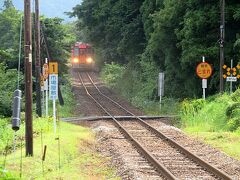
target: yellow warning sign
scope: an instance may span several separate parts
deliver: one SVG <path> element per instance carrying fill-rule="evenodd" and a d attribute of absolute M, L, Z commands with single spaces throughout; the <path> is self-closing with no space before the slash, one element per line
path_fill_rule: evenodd
<path fill-rule="evenodd" d="M 45 80 L 48 79 L 48 72 L 49 74 L 48 70 L 49 72 L 48 65 L 46 62 L 43 66 L 43 75 Z"/>
<path fill-rule="evenodd" d="M 56 62 L 50 62 L 49 65 L 49 74 L 58 74 L 58 63 Z"/>
<path fill-rule="evenodd" d="M 44 85 L 44 81 L 45 79 L 43 75 L 41 75 L 41 82 L 40 83 L 42 88 Z"/>

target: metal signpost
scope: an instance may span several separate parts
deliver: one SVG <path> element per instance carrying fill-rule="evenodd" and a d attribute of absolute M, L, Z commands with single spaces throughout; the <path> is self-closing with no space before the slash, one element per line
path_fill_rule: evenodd
<path fill-rule="evenodd" d="M 158 94 L 160 98 L 160 111 L 161 109 L 162 102 L 162 98 L 164 95 L 164 73 L 159 73 L 159 81 L 158 86 L 159 84 L 158 89 Z"/>
<path fill-rule="evenodd" d="M 46 57 L 45 62 L 45 64 L 43 66 L 43 75 L 45 80 L 44 83 L 44 91 L 46 91 L 46 110 L 45 108 L 46 117 L 48 117 L 48 79 L 49 71 L 48 64 L 48 60 Z"/>
<path fill-rule="evenodd" d="M 53 103 L 53 114 L 54 128 L 54 132 L 56 135 L 56 101 L 58 98 L 58 64 L 53 62 L 54 63 L 49 63 L 49 97 L 51 101 L 52 99 Z"/>
<path fill-rule="evenodd" d="M 240 66 L 239 64 L 235 67 L 233 67 L 233 60 L 231 60 L 231 67 L 227 67 L 227 65 L 223 65 L 223 69 L 226 70 L 226 74 L 223 74 L 223 78 L 226 79 L 227 82 L 230 82 L 230 94 L 232 93 L 233 89 L 233 82 L 237 82 L 238 79 L 240 79 L 240 74 L 237 73 L 238 70 L 240 70 Z"/>
<path fill-rule="evenodd" d="M 44 95 L 44 86 L 45 80 L 43 75 L 39 76 L 42 78 L 40 78 L 41 80 L 40 84 L 41 86 L 41 90 L 42 94 L 41 92 L 42 96 L 42 110 L 44 111 L 44 104 L 45 104 L 44 100 L 45 102 L 44 98 L 45 100 Z M 45 112 L 43 112 L 43 113 L 44 113 Z"/>
<path fill-rule="evenodd" d="M 196 72 L 199 78 L 200 77 L 202 80 L 202 82 L 203 96 L 204 101 L 206 97 L 206 91 L 205 91 L 207 88 L 207 78 L 209 78 L 212 74 L 212 70 L 213 72 L 211 65 L 209 63 L 205 62 L 205 58 L 203 55 L 202 60 L 202 62 L 198 64 L 197 69 L 196 67 Z"/>

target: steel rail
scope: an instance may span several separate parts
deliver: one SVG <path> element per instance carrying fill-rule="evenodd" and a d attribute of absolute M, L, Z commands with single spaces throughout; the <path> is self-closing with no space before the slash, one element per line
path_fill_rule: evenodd
<path fill-rule="evenodd" d="M 137 149 L 148 161 L 148 162 L 152 164 L 155 169 L 156 167 L 157 172 L 158 172 L 162 175 L 168 179 L 173 180 L 177 180 L 177 177 L 176 177 L 161 163 L 153 156 L 151 154 L 148 150 L 141 146 L 141 145 L 133 136 L 129 134 L 125 128 L 118 122 L 116 118 L 112 115 L 96 100 L 89 92 L 83 81 L 83 80 L 79 72 L 78 71 L 78 75 L 81 82 L 88 96 L 104 111 L 107 115 L 111 117 L 114 122 L 120 130 L 130 141 Z"/>
<path fill-rule="evenodd" d="M 101 91 L 96 85 L 93 81 L 90 75 L 87 72 L 87 75 L 89 79 L 93 85 L 97 90 L 100 94 L 121 108 L 141 122 L 143 126 L 147 127 L 150 131 L 154 132 L 154 134 L 168 142 L 170 145 L 178 149 L 189 158 L 201 165 L 201 166 L 220 178 L 226 180 L 232 180 L 233 178 L 231 177 L 226 173 L 214 166 L 203 160 L 198 156 L 195 154 L 194 154 L 175 141 L 164 134 L 146 122 L 141 118 L 138 116 L 137 116 L 125 108 L 121 105 L 104 94 Z"/>

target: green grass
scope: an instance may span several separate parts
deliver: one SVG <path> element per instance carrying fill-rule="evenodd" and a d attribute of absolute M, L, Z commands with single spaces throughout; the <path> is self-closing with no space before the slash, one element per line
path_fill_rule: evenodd
<path fill-rule="evenodd" d="M 196 132 L 184 130 L 190 135 L 201 141 L 202 141 L 224 152 L 230 156 L 240 160 L 240 150 L 239 152 L 240 146 L 240 133 L 236 132 Z"/>
<path fill-rule="evenodd" d="M 181 122 L 182 128 L 188 131 L 197 132 L 211 132 L 228 131 L 235 130 L 240 126 L 237 124 L 238 120 L 234 118 L 239 118 L 238 106 L 236 106 L 239 102 L 235 100 L 233 95 L 231 96 L 227 94 L 217 95 L 209 98 L 205 101 L 201 99 L 191 100 L 186 100 L 182 102 L 180 114 L 181 118 Z M 235 119 L 236 124 L 232 124 L 231 119 Z"/>
<path fill-rule="evenodd" d="M 96 151 L 95 147 L 97 143 L 93 134 L 90 129 L 62 122 L 61 121 L 59 126 L 60 148 L 60 170 L 59 167 L 58 140 L 56 140 L 58 133 L 55 135 L 53 131 L 53 121 L 52 117 L 47 118 L 34 118 L 33 122 L 34 140 L 34 157 L 25 157 L 25 153 L 24 140 L 22 146 L 21 145 L 21 139 L 24 139 L 25 130 L 24 119 L 22 121 L 21 129 L 17 132 L 16 149 L 15 153 L 12 152 L 13 146 L 13 141 L 14 133 L 11 129 L 10 118 L 0 119 L 0 153 L 3 153 L 0 157 L 0 179 L 20 179 L 20 167 L 21 147 L 23 150 L 23 160 L 22 179 L 84 179 L 82 180 L 89 179 L 121 179 L 115 176 L 115 170 L 108 167 L 109 159 L 103 157 Z M 75 101 L 71 89 L 70 83 L 68 81 L 62 88 L 62 92 L 65 104 L 64 106 L 58 106 L 58 117 L 69 117 L 73 116 L 75 109 Z M 44 163 L 44 174 L 42 167 L 42 146 L 47 145 L 46 159 Z M 52 104 L 50 100 L 49 107 L 49 115 L 52 115 Z M 4 153 L 8 151 L 6 166 L 4 166 L 4 160 L 5 158 Z M 42 136 L 43 142 L 40 140 Z M 24 118 L 24 112 L 22 116 Z"/>
<path fill-rule="evenodd" d="M 44 174 L 42 168 L 42 163 L 41 158 L 42 156 L 41 137 L 40 133 L 34 140 L 34 157 L 27 157 L 23 156 L 23 163 L 22 178 L 25 179 L 111 179 L 120 179 L 114 176 L 114 170 L 108 167 L 108 159 L 102 157 L 94 148 L 96 144 L 95 138 L 90 129 L 62 122 L 60 124 L 60 130 L 59 134 L 60 140 L 60 152 L 61 156 L 60 161 L 60 168 L 59 170 L 58 140 L 54 139 L 59 135 L 54 135 L 52 127 L 52 121 L 47 121 L 47 123 L 45 119 L 38 120 L 37 124 L 44 124 L 43 131 L 48 130 L 48 132 L 43 132 L 43 145 L 47 145 L 46 159 L 44 163 Z M 7 157 L 6 169 L 14 175 L 14 179 L 18 179 L 19 175 L 20 159 L 21 151 L 19 147 L 16 152 L 9 155 Z M 0 159 L 0 163 L 4 161 L 3 155 Z"/>
<path fill-rule="evenodd" d="M 212 96 L 206 99 L 206 101 L 202 100 L 203 99 L 187 100 L 183 101 L 181 105 L 181 112 L 180 110 L 181 122 L 180 127 L 188 134 L 197 138 L 206 143 L 211 145 L 216 148 L 235 158 L 240 160 L 240 122 L 240 111 L 239 106 L 240 100 L 239 96 L 240 92 L 240 88 L 231 95 L 225 94 Z"/>

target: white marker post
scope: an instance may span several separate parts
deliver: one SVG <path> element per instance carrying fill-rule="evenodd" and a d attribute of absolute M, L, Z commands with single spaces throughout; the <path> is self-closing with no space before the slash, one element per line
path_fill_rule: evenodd
<path fill-rule="evenodd" d="M 42 80 L 41 78 L 41 90 L 42 94 L 41 92 L 42 96 L 42 106 L 43 113 L 44 115 L 44 110 L 45 106 L 44 108 L 45 102 L 45 96 L 44 98 L 45 94 L 45 91 L 44 93 L 45 88 L 44 85 L 45 87 L 44 80 L 44 79 L 43 76 L 40 77 L 43 78 Z M 42 71 L 43 73 L 43 68 Z M 43 85 L 42 83 L 43 80 Z"/>
<path fill-rule="evenodd" d="M 51 101 L 52 99 L 53 103 L 53 117 L 54 133 L 56 134 L 57 127 L 56 122 L 56 101 L 58 98 L 58 64 L 56 63 L 49 63 L 49 97 Z"/>
<path fill-rule="evenodd" d="M 158 94 L 160 98 L 159 100 L 160 102 L 159 101 L 160 105 L 160 109 L 161 111 L 162 103 L 162 98 L 164 95 L 164 73 L 159 73 L 159 81 L 158 85 L 159 83 L 158 90 Z"/>
<path fill-rule="evenodd" d="M 233 81 L 230 81 L 230 94 L 232 94 L 233 85 Z M 231 59 L 231 71 L 233 68 L 233 59 Z M 232 71 L 231 73 L 231 79 L 233 76 Z"/>
<path fill-rule="evenodd" d="M 43 113 L 44 115 L 45 107 L 45 93 L 43 88 L 42 99 L 42 107 Z"/>
<path fill-rule="evenodd" d="M 45 109 L 46 117 L 50 116 L 48 114 L 48 79 L 46 79 L 45 81 L 44 88 L 45 86 L 46 96 L 46 111 Z M 47 64 L 48 64 L 48 60 L 46 57 L 45 62 Z"/>
<path fill-rule="evenodd" d="M 205 89 L 207 88 L 207 79 L 202 79 L 202 85 L 203 93 L 203 97 L 204 101 L 206 98 L 206 93 Z M 202 62 L 205 62 L 205 56 L 202 57 Z"/>

